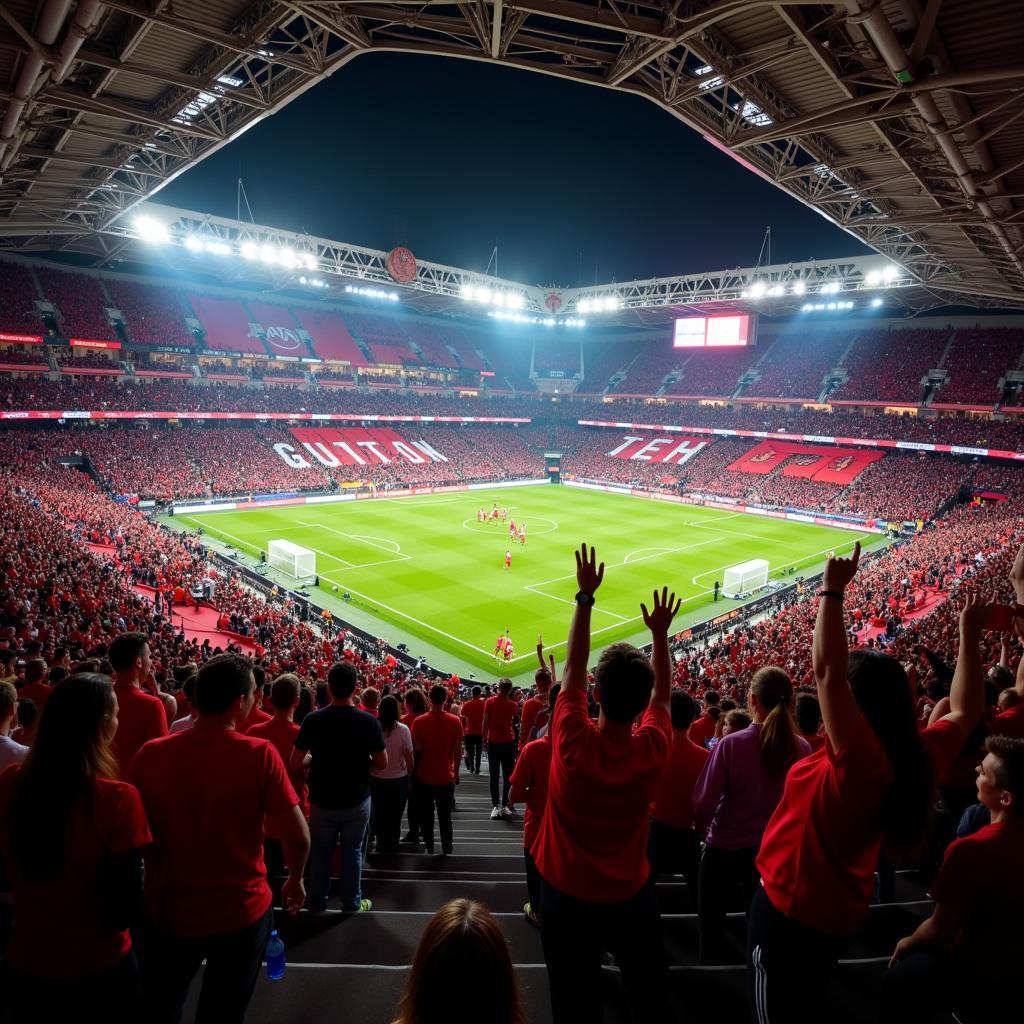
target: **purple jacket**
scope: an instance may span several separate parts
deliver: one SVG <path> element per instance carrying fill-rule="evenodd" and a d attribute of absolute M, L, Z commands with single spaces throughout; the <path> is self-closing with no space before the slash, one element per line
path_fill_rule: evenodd
<path fill-rule="evenodd" d="M 721 849 L 740 849 L 760 846 L 763 832 L 782 795 L 786 776 L 775 779 L 769 778 L 763 765 L 760 749 L 760 725 L 752 724 L 745 729 L 722 737 L 713 750 L 697 781 L 693 796 L 696 830 L 700 838 Z M 803 757 L 812 752 L 805 739 L 797 737 Z"/>

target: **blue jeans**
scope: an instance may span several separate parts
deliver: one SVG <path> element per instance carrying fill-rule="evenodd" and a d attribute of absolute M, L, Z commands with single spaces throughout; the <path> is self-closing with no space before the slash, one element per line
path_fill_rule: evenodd
<path fill-rule="evenodd" d="M 326 905 L 330 890 L 330 872 L 335 848 L 340 836 L 341 852 L 340 893 L 343 911 L 358 911 L 362 897 L 361 882 L 364 843 L 371 813 L 371 800 L 368 796 L 363 802 L 350 808 L 335 810 L 312 806 L 310 820 L 311 850 L 311 865 L 308 903 L 311 909 L 323 909 Z"/>

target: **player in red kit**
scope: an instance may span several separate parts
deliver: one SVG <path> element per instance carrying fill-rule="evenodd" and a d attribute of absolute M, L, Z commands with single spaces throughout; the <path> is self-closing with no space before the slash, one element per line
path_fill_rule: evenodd
<path fill-rule="evenodd" d="M 505 556 L 505 568 L 508 569 L 511 567 L 512 559 L 511 551 L 507 549 Z"/>

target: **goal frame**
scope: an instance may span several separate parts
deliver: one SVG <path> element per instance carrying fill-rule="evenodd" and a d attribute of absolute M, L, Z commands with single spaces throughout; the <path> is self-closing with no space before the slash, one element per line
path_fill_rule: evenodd
<path fill-rule="evenodd" d="M 267 562 L 270 567 L 297 580 L 316 578 L 316 553 L 312 550 L 282 539 L 268 540 L 267 551 Z"/>
<path fill-rule="evenodd" d="M 724 597 L 735 599 L 744 594 L 753 593 L 767 585 L 769 565 L 767 559 L 753 559 L 726 568 L 723 577 L 722 593 Z"/>

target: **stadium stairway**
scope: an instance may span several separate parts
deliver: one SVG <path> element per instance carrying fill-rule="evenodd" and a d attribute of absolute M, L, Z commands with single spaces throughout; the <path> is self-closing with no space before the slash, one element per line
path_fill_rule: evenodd
<path fill-rule="evenodd" d="M 481 900 L 496 914 L 509 943 L 530 1024 L 551 1024 L 547 979 L 538 931 L 524 919 L 522 909 L 527 898 L 521 844 L 522 819 L 489 821 L 490 803 L 485 764 L 482 776 L 464 775 L 456 796 L 453 856 L 406 853 L 368 856 L 363 879 L 364 895 L 373 901 L 371 913 L 342 914 L 335 898 L 328 912 L 276 918 L 287 948 L 288 966 L 284 979 L 271 983 L 262 972 L 246 1019 L 252 1024 L 269 1024 L 288 1019 L 313 1024 L 344 1018 L 366 1024 L 392 1022 L 412 955 L 427 921 L 443 902 L 460 896 Z M 657 882 L 674 1002 L 674 1021 L 746 1024 L 748 1016 L 743 958 L 743 913 L 730 914 L 735 964 L 705 968 L 697 964 L 698 928 L 693 902 L 681 878 L 665 877 Z M 909 874 L 897 876 L 895 903 L 873 908 L 871 918 L 840 966 L 826 1018 L 832 1024 L 874 1021 L 879 980 L 896 941 L 930 913 L 930 902 Z M 605 1024 L 628 1024 L 630 1018 L 617 969 L 610 963 L 604 968 Z M 199 986 L 194 984 L 184 1019 L 192 1019 Z"/>

